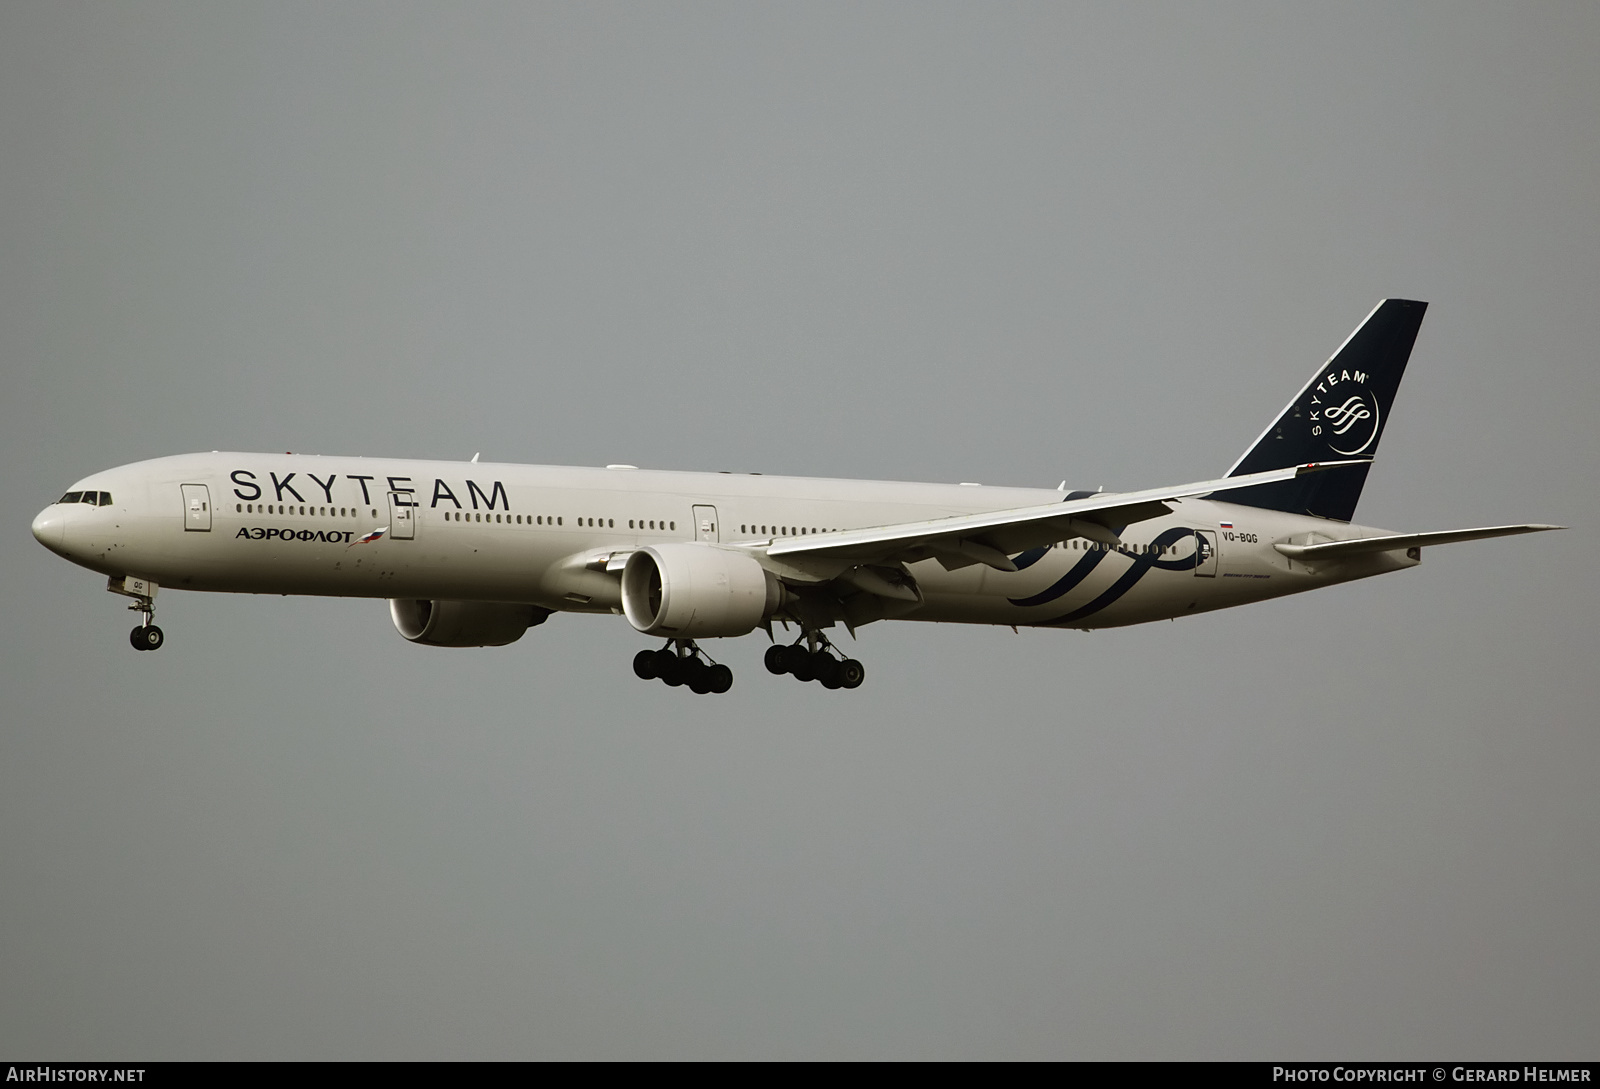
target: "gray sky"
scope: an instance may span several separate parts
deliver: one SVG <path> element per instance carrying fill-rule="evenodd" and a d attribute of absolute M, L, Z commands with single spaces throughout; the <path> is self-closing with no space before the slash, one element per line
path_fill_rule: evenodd
<path fill-rule="evenodd" d="M 1592 4 L 1156 5 L 48 4 L 0 7 L 0 493 L 7 516 L 0 555 L 15 618 L 0 630 L 0 1054 L 33 1058 L 504 1057 L 1592 1058 L 1600 1014 L 1597 584 L 1584 544 L 1596 520 L 1600 235 L 1600 10 Z M 1182 482 L 1222 471 L 1372 306 L 1389 294 L 1432 302 L 1358 519 L 1402 531 L 1553 520 L 1571 532 L 1429 550 L 1420 570 L 1177 623 L 1092 634 L 882 623 L 860 633 L 867 685 L 848 694 L 765 675 L 759 636 L 716 646 L 738 677 L 729 696 L 704 699 L 632 679 L 628 658 L 647 642 L 619 618 L 558 617 L 504 650 L 433 650 L 404 643 L 380 602 L 163 594 L 165 650 L 135 655 L 120 599 L 31 540 L 28 520 L 81 474 L 151 456 L 220 448 L 668 467 L 1118 489 Z"/>

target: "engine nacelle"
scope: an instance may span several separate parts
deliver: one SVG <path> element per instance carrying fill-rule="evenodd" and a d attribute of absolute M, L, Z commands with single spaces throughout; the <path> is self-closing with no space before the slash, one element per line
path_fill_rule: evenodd
<path fill-rule="evenodd" d="M 631 624 L 641 633 L 678 638 L 737 636 L 750 632 L 778 606 L 782 590 L 778 581 L 748 554 L 706 543 L 682 543 L 647 546 L 630 554 L 622 575 L 622 610 Z"/>
<path fill-rule="evenodd" d="M 402 636 L 412 642 L 431 646 L 452 647 L 502 646 L 518 641 L 529 627 L 542 623 L 550 614 L 549 610 L 529 604 L 444 600 L 391 599 L 389 603 L 393 623 Z"/>

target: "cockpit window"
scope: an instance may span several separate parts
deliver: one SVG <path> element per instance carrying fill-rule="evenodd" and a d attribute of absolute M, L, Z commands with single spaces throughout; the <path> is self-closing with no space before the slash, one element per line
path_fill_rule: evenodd
<path fill-rule="evenodd" d="M 112 501 L 111 493 L 102 490 L 99 494 L 99 505 L 104 506 L 111 505 Z"/>
<path fill-rule="evenodd" d="M 81 502 L 92 505 L 98 505 L 98 497 L 99 493 L 95 491 L 84 491 Z"/>
<path fill-rule="evenodd" d="M 59 502 L 64 503 L 76 503 L 80 501 L 82 494 L 81 492 L 68 492 L 63 496 Z"/>

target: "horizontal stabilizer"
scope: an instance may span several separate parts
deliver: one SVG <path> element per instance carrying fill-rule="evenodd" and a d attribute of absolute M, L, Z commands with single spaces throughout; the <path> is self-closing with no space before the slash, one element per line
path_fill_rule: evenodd
<path fill-rule="evenodd" d="M 1415 534 L 1395 535 L 1304 545 L 1280 543 L 1273 546 L 1277 551 L 1291 558 L 1309 561 L 1338 559 L 1351 556 L 1536 532 L 1561 529 L 1566 527 L 1544 524 L 1524 524 Z"/>

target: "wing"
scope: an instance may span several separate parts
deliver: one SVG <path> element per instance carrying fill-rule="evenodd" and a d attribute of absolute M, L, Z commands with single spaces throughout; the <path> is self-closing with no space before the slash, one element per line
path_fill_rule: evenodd
<path fill-rule="evenodd" d="M 1305 545 L 1275 544 L 1274 549 L 1291 558 L 1308 561 L 1337 559 L 1357 555 L 1560 529 L 1566 527 L 1544 524 L 1524 524 L 1415 534 L 1393 535 Z"/>
<path fill-rule="evenodd" d="M 1169 513 L 1171 501 L 1244 486 L 1288 480 L 1310 473 L 1371 464 L 1367 459 L 1345 461 L 1313 463 L 1236 477 L 1128 493 L 1106 494 L 1038 506 L 813 535 L 778 538 L 766 545 L 765 555 L 772 559 L 792 562 L 818 572 L 829 567 L 841 569 L 862 564 L 895 564 L 936 557 L 948 570 L 979 562 L 1004 571 L 1018 570 L 1008 556 L 1078 536 L 1109 544 L 1119 543 L 1117 528 Z"/>

